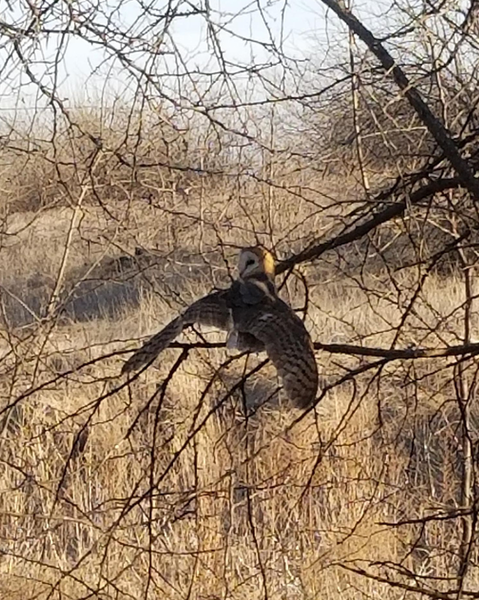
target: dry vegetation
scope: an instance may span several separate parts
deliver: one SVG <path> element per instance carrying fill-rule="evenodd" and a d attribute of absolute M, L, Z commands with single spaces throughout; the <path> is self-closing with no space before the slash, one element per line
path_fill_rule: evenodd
<path fill-rule="evenodd" d="M 219 246 L 233 269 L 236 249 L 227 245 L 253 243 L 263 223 L 267 223 L 272 237 L 260 236 L 261 241 L 279 240 L 286 227 L 304 237 L 305 224 L 329 232 L 339 212 L 321 192 L 300 207 L 285 188 L 263 197 L 261 186 L 212 184 L 185 196 L 158 194 L 154 202 L 106 200 L 102 208 L 86 202 L 72 236 L 60 305 L 73 296 L 73 308 L 41 321 L 58 274 L 75 209 L 53 206 L 37 212 L 13 212 L 5 219 L 2 282 L 4 318 L 1 402 L 10 409 L 3 414 L 1 449 L 2 479 L 1 508 L 2 563 L 0 584 L 5 597 L 141 598 L 145 596 L 175 598 L 245 597 L 308 598 L 404 597 L 404 590 L 388 587 L 387 580 L 447 591 L 454 585 L 449 578 L 457 567 L 461 532 L 460 519 L 397 527 L 386 524 L 456 509 L 461 503 L 460 417 L 454 384 L 455 359 L 394 362 L 353 377 L 349 374 L 369 361 L 317 352 L 323 387 L 330 388 L 314 411 L 303 416 L 291 406 L 278 406 L 268 370 L 242 384 L 242 376 L 258 359 L 239 360 L 218 371 L 227 354 L 223 349 L 193 349 L 168 381 L 169 372 L 182 351 L 169 349 L 154 366 L 125 388 L 119 377 L 122 351 L 133 345 L 125 342 L 152 333 L 190 300 L 229 280 Z M 317 341 L 357 343 L 387 348 L 393 343 L 404 311 L 422 274 L 419 268 L 398 271 L 392 278 L 385 268 L 349 274 L 334 263 L 359 260 L 353 250 L 303 270 L 310 279 L 307 324 Z M 459 272 L 446 278 L 431 273 L 395 345 L 442 346 L 460 343 L 463 324 L 464 286 Z M 302 286 L 291 278 L 283 293 L 298 307 L 302 302 Z M 477 584 L 478 573 L 471 567 L 466 584 L 471 590 Z M 333 181 L 317 182 L 316 190 L 327 189 Z M 343 197 L 354 199 L 354 181 Z M 207 216 L 198 217 L 207 196 Z M 474 309 L 471 328 L 476 329 L 478 314 Z M 364 577 L 364 568 L 378 579 Z"/>
<path fill-rule="evenodd" d="M 325 69 L 322 93 L 301 97 L 310 90 L 279 91 L 268 70 L 258 71 L 272 102 L 240 105 L 234 91 L 212 88 L 195 104 L 196 86 L 188 78 L 175 104 L 156 97 L 151 72 L 136 72 L 124 51 L 138 41 L 113 20 L 105 35 L 93 10 L 86 31 L 102 41 L 138 85 L 131 100 L 108 97 L 92 109 L 65 110 L 59 90 L 38 88 L 52 105 L 21 121 L 16 112 L 2 120 L 0 159 L 0 597 L 10 600 L 84 599 L 321 600 L 381 598 L 473 599 L 479 596 L 476 463 L 479 419 L 476 397 L 478 358 L 477 198 L 454 170 L 424 124 L 382 69 L 349 40 L 348 57 Z M 257 243 L 273 248 L 279 260 L 281 293 L 303 316 L 316 343 L 321 380 L 317 404 L 306 412 L 280 402 L 273 369 L 268 364 L 257 370 L 265 356 L 229 356 L 217 331 L 190 331 L 147 370 L 127 382 L 119 376 L 125 355 L 195 298 L 231 281 L 238 247 Z M 410 74 L 455 141 L 470 169 L 478 169 L 477 70 L 451 61 L 443 74 L 433 47 L 428 55 L 424 45 Z M 463 25 L 455 52 L 463 45 L 472 66 L 478 51 Z M 12 41 L 16 69 L 23 72 L 30 62 Z M 410 29 L 398 27 L 397 39 L 408 49 Z M 423 35 L 423 20 L 404 11 Z M 452 19 L 456 4 L 445 2 L 443 9 Z M 418 357 L 417 349 L 434 349 L 437 355 Z M 69 15 L 81 32 L 83 14 Z M 210 108 L 215 103 L 231 107 L 224 113 Z M 297 77 L 303 67 L 300 63 L 287 72 Z M 346 63 L 354 76 L 342 82 Z M 7 61 L 0 82 L 10 81 Z M 51 6 L 44 12 L 47 33 Z"/>

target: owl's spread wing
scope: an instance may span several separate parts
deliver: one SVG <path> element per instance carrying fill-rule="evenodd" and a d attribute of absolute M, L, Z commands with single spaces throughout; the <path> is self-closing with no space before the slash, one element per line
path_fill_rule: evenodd
<path fill-rule="evenodd" d="M 281 378 L 284 390 L 289 398 L 299 407 L 307 407 L 315 400 L 318 384 L 318 371 L 311 339 L 303 323 L 286 303 L 279 299 L 247 306 L 243 301 L 233 308 L 231 290 L 223 290 L 206 296 L 198 300 L 151 338 L 129 358 L 122 368 L 122 374 L 137 370 L 144 365 L 151 362 L 178 337 L 185 328 L 194 324 L 212 326 L 225 331 L 230 331 L 233 327 L 238 333 L 238 349 L 243 350 L 260 351 L 265 350 Z"/>
<path fill-rule="evenodd" d="M 259 308 L 254 314 L 250 311 L 243 313 L 235 324 L 239 331 L 244 331 L 264 344 L 265 350 L 276 369 L 282 381 L 283 387 L 289 399 L 298 406 L 303 408 L 311 405 L 315 399 L 318 385 L 318 370 L 311 339 L 301 319 L 283 302 L 279 301 L 266 307 Z"/>
<path fill-rule="evenodd" d="M 231 314 L 227 302 L 228 291 L 224 290 L 210 294 L 198 300 L 189 306 L 185 311 L 152 337 L 128 359 L 122 368 L 122 374 L 137 370 L 144 365 L 151 362 L 176 339 L 185 328 L 193 324 L 212 326 L 225 331 L 229 330 L 231 325 Z"/>

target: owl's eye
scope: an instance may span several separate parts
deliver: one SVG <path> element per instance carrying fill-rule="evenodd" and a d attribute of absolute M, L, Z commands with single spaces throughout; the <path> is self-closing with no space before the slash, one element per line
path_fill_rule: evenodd
<path fill-rule="evenodd" d="M 255 264 L 255 263 L 254 259 L 251 259 L 251 258 L 247 260 L 245 266 L 247 267 Z"/>

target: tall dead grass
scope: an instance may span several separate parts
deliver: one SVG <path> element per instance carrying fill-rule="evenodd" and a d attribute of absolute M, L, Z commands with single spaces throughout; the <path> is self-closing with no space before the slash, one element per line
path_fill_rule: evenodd
<path fill-rule="evenodd" d="M 460 519 L 432 520 L 424 524 L 413 521 L 433 513 L 456 509 L 460 505 L 461 467 L 460 422 L 453 359 L 392 362 L 367 369 L 368 360 L 346 355 L 317 354 L 325 396 L 315 410 L 305 415 L 277 400 L 274 372 L 269 368 L 240 385 L 243 375 L 263 357 L 243 357 L 220 369 L 227 356 L 223 349 L 192 349 L 172 374 L 170 369 L 182 351 L 169 348 L 148 371 L 126 387 L 119 378 L 123 352 L 162 325 L 191 300 L 230 279 L 238 246 L 260 241 L 285 255 L 314 237 L 335 232 L 344 210 L 354 207 L 356 181 L 308 179 L 278 167 L 272 186 L 243 176 L 192 175 L 188 194 L 165 180 L 166 172 L 156 167 L 124 180 L 121 169 L 95 173 L 75 222 L 75 202 L 83 184 L 72 163 L 60 168 L 66 187 L 47 170 L 38 178 L 33 155 L 30 166 L 3 206 L 0 284 L 5 321 L 1 334 L 0 388 L 3 417 L 0 439 L 0 586 L 3 598 L 184 598 L 312 598 L 337 599 L 418 597 L 455 588 L 461 530 Z M 393 274 L 384 269 L 364 272 L 343 269 L 341 256 L 302 269 L 311 284 L 307 325 L 315 340 L 376 346 L 443 345 L 458 343 L 462 335 L 465 295 L 460 273 L 447 279 L 431 273 L 417 294 L 423 271 L 415 267 Z M 110 284 L 110 293 L 132 282 L 139 293 L 134 301 L 124 302 L 114 315 L 92 311 L 90 319 L 60 318 L 60 310 L 44 320 L 45 310 L 57 283 L 67 296 L 91 280 Z M 41 296 L 44 300 L 26 326 L 12 326 L 13 306 Z M 305 295 L 300 281 L 291 279 L 282 292 L 298 308 Z M 470 590 L 478 586 L 475 549 L 465 587 Z M 51 198 L 31 203 L 33 181 Z M 405 310 L 416 294 L 414 309 L 405 320 Z M 467 375 L 473 382 L 475 362 L 470 360 Z M 475 331 L 478 315 L 474 301 L 472 318 Z M 218 334 L 205 332 L 208 340 L 222 340 Z M 473 436 L 479 416 L 473 406 Z M 129 268 L 117 268 L 126 255 Z M 145 263 L 137 249 L 150 253 Z M 49 176 L 53 191 L 44 191 Z"/>

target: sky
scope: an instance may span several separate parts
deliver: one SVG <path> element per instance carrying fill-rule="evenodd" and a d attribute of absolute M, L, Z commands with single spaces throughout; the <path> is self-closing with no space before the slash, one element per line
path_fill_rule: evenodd
<path fill-rule="evenodd" d="M 323 6 L 319 0 L 209 0 L 212 21 L 223 27 L 216 30 L 225 59 L 231 64 L 261 63 L 267 59 L 267 54 L 260 43 L 249 43 L 247 39 L 268 43 L 273 37 L 275 44 L 283 43 L 283 50 L 289 56 L 297 58 L 311 55 L 318 47 L 318 40 L 327 40 L 327 30 Z M 63 51 L 56 76 L 59 88 L 66 99 L 79 98 L 83 103 L 100 93 L 107 79 L 113 90 L 120 94 L 124 81 L 121 67 L 111 71 L 112 60 L 106 63 L 104 49 L 71 35 Z M 208 41 L 205 19 L 201 16 L 175 17 L 169 30 L 170 38 L 167 45 L 175 47 L 175 54 L 190 67 L 200 69 L 217 69 L 212 60 L 211 45 Z M 118 27 L 129 31 L 139 39 L 135 41 L 139 49 L 144 41 L 152 41 L 151 31 L 141 38 L 147 20 L 137 21 L 140 10 L 140 0 L 102 0 L 98 4 L 104 14 L 103 18 L 97 14 L 95 18 L 105 23 L 107 18 Z M 25 55 L 34 58 L 31 67 L 32 71 L 46 82 L 53 82 L 52 62 L 58 52 L 60 36 L 52 34 L 41 38 L 36 44 L 34 54 L 30 53 L 32 45 L 24 41 Z M 31 104 L 32 86 L 24 85 L 18 94 L 18 82 L 8 86 L 20 73 L 20 69 L 10 69 L 8 78 L 0 75 L 0 107 L 14 106 L 26 108 Z M 0 9 L 0 19 L 8 23 L 26 23 L 25 15 L 30 14 L 25 9 L 24 0 L 12 0 Z M 160 13 L 164 8 L 166 0 L 151 0 L 150 5 Z M 178 69 L 173 57 L 166 57 L 165 64 L 173 73 Z M 85 8 L 85 13 L 93 4 L 88 0 L 79 0 L 75 6 Z M 8 41 L 0 51 L 0 62 L 8 54 L 9 46 Z M 179 3 L 182 11 L 188 8 L 188 3 Z M 44 0 L 36 0 L 40 7 Z M 138 52 L 136 59 L 141 63 Z M 23 83 L 28 79 L 23 76 Z"/>
<path fill-rule="evenodd" d="M 280 42 L 282 26 L 284 31 L 285 47 L 289 51 L 296 53 L 306 50 L 313 37 L 324 28 L 324 11 L 319 0 L 295 0 L 287 2 L 284 21 L 282 23 L 281 15 L 284 5 L 284 0 L 277 1 L 235 0 L 209 0 L 210 7 L 213 21 L 223 25 L 234 34 L 232 36 L 226 32 L 219 33 L 223 50 L 232 61 L 249 62 L 253 50 L 256 59 L 261 60 L 261 50 L 258 44 L 249 44 L 240 38 L 249 38 L 254 40 L 268 42 L 271 33 L 276 42 Z M 199 64 L 204 63 L 208 60 L 209 52 L 206 42 L 206 24 L 203 16 L 183 17 L 174 18 L 170 31 L 172 37 L 184 56 Z M 72 74 L 76 75 L 80 73 L 87 76 L 91 71 L 92 50 L 77 55 L 80 60 L 74 61 L 73 57 L 76 53 L 76 48 L 72 48 L 72 54 L 67 58 Z M 134 1 L 129 1 L 122 11 L 122 20 L 126 25 L 133 23 L 138 10 L 138 4 Z M 267 23 L 264 22 L 258 10 L 258 5 L 261 7 Z M 160 1 L 155 2 L 160 8 L 164 2 Z"/>
<path fill-rule="evenodd" d="M 345 28 L 320 0 L 71 0 L 62 2 L 49 4 L 59 9 L 55 20 L 51 20 L 44 26 L 52 28 L 64 24 L 69 6 L 75 10 L 79 21 L 91 13 L 98 24 L 126 32 L 130 38 L 127 50 L 137 65 L 145 65 L 140 51 L 147 45 L 150 57 L 153 44 L 160 35 L 164 21 L 165 8 L 169 3 L 184 12 L 195 6 L 208 6 L 223 57 L 232 72 L 237 71 L 237 65 L 261 64 L 272 58 L 261 44 L 274 40 L 287 57 L 311 62 L 318 71 L 325 64 L 330 64 L 338 54 L 338 39 L 346 37 Z M 105 60 L 106 54 L 97 35 L 82 28 L 92 41 L 88 42 L 70 34 L 60 54 L 58 54 L 61 36 L 54 34 L 37 36 L 35 43 L 22 38 L 21 45 L 33 74 L 50 89 L 56 80 L 57 91 L 67 106 L 96 104 L 102 96 L 119 97 L 133 93 L 126 68 L 117 61 Z M 169 37 L 161 48 L 168 48 L 173 53 L 157 60 L 156 76 L 163 77 L 162 86 L 167 71 L 172 91 L 178 72 L 188 69 L 213 72 L 219 69 L 213 57 L 211 38 L 207 34 L 207 22 L 202 15 L 185 17 L 176 16 L 168 30 Z M 38 88 L 32 85 L 17 62 L 9 69 L 0 72 L 0 114 L 13 108 L 26 111 L 38 107 Z M 354 12 L 377 33 L 388 26 L 393 0 L 354 0 Z M 0 21 L 27 26 L 27 15 L 32 15 L 26 0 L 0 0 Z M 11 41 L 0 35 L 0 66 L 12 48 Z M 30 4 L 41 8 L 49 5 L 48 0 L 28 0 Z M 59 56 L 58 69 L 54 70 L 52 65 Z M 145 7 L 150 11 L 149 16 L 144 16 Z M 158 17 L 158 23 L 152 28 L 152 23 Z"/>

